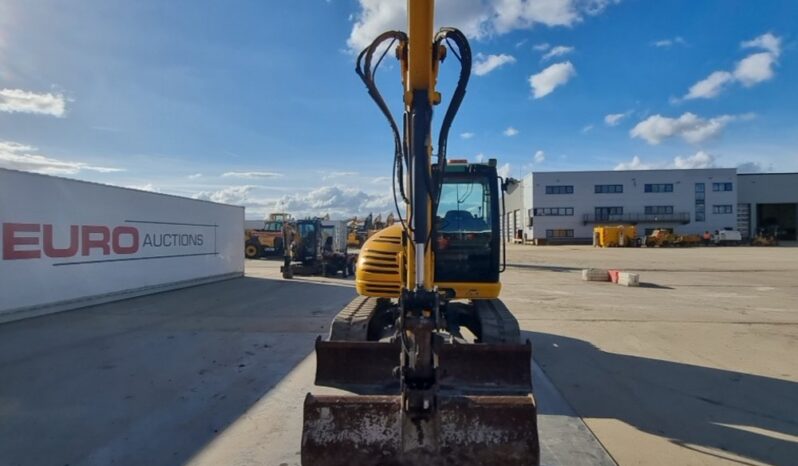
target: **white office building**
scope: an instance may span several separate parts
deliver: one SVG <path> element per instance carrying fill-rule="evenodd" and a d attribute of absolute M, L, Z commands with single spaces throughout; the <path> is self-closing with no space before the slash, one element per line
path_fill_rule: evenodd
<path fill-rule="evenodd" d="M 670 229 L 678 233 L 700 233 L 728 228 L 738 229 L 737 206 L 738 202 L 737 169 L 714 168 L 705 169 L 643 170 L 633 171 L 535 172 L 528 174 L 520 183 L 520 189 L 510 190 L 508 206 L 514 207 L 505 213 L 505 239 L 513 238 L 538 243 L 588 243 L 592 241 L 592 232 L 595 225 L 634 224 L 641 235 L 658 228 Z"/>

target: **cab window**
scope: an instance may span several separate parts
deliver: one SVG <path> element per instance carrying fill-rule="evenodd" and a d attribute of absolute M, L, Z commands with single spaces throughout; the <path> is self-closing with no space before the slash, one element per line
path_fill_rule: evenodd
<path fill-rule="evenodd" d="M 435 245 L 436 258 L 435 263 L 435 280 L 440 282 L 453 281 L 482 281 L 491 280 L 498 272 L 493 250 L 492 217 L 495 213 L 491 211 L 491 192 L 487 179 L 453 179 L 444 181 L 437 211 L 435 226 L 436 230 Z"/>

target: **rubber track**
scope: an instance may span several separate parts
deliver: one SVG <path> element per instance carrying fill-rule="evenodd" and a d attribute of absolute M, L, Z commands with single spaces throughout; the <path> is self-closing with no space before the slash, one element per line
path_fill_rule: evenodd
<path fill-rule="evenodd" d="M 486 343 L 509 343 L 516 344 L 520 342 L 520 329 L 517 321 L 510 311 L 502 301 L 498 299 L 492 299 L 488 300 L 475 300 L 473 301 L 481 326 L 481 342 Z"/>
<path fill-rule="evenodd" d="M 357 296 L 341 311 L 334 318 L 331 326 L 329 341 L 366 341 L 368 333 L 368 324 L 378 307 L 379 303 L 379 298 L 362 296 Z"/>

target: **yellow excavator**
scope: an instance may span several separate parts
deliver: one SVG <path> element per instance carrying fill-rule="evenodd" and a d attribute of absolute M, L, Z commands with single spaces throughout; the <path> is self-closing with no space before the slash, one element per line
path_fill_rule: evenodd
<path fill-rule="evenodd" d="M 532 394 L 531 343 L 521 343 L 518 322 L 498 298 L 502 286 L 498 277 L 503 268 L 500 231 L 503 184 L 497 174 L 495 159 L 478 165 L 446 158 L 448 132 L 462 101 L 471 71 L 471 50 L 465 35 L 452 27 L 433 32 L 434 0 L 407 0 L 408 32 L 386 31 L 358 55 L 356 71 L 391 126 L 394 142 L 393 181 L 397 223 L 374 234 L 363 246 L 357 263 L 356 288 L 359 295 L 334 318 L 328 339 L 316 339 L 316 385 L 345 390 L 305 396 L 301 456 L 303 465 L 539 465 L 536 401 Z M 387 53 L 393 49 L 401 65 L 404 109 L 402 133 L 375 83 L 375 72 Z M 460 62 L 460 73 L 439 130 L 435 149 L 432 140 L 432 108 L 442 100 L 435 88 L 439 66 L 449 54 Z M 407 204 L 404 216 L 398 205 Z"/>

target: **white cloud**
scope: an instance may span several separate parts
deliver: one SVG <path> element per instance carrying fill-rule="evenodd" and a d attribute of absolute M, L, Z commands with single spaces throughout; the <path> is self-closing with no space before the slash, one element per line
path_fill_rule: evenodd
<path fill-rule="evenodd" d="M 776 60 L 776 56 L 769 52 L 760 52 L 749 56 L 737 63 L 734 72 L 734 76 L 744 87 L 750 87 L 754 85 L 771 79 L 775 74 L 773 67 Z"/>
<path fill-rule="evenodd" d="M 542 56 L 541 60 L 544 61 L 554 58 L 566 55 L 574 51 L 574 47 L 570 46 L 555 46 Z"/>
<path fill-rule="evenodd" d="M 495 34 L 502 34 L 518 29 L 529 29 L 538 24 L 549 26 L 571 26 L 583 20 L 585 16 L 599 15 L 609 4 L 617 4 L 621 0 L 438 0 L 436 7 L 436 29 L 440 26 L 451 26 L 459 28 L 470 38 L 480 38 Z M 351 52 L 358 52 L 368 45 L 378 34 L 391 29 L 406 30 L 406 0 L 359 0 L 360 10 L 357 14 L 347 44 Z"/>
<path fill-rule="evenodd" d="M 682 169 L 711 168 L 715 166 L 715 160 L 713 156 L 703 151 L 698 151 L 697 153 L 691 156 L 683 157 L 678 156 L 674 158 L 674 164 L 675 168 Z"/>
<path fill-rule="evenodd" d="M 511 173 L 511 165 L 508 163 L 506 163 L 502 165 L 497 169 L 498 176 L 499 176 L 505 179 L 509 177 Z"/>
<path fill-rule="evenodd" d="M 630 132 L 630 137 L 645 139 L 649 144 L 656 145 L 666 139 L 678 136 L 690 143 L 699 143 L 716 136 L 720 134 L 728 123 L 740 119 L 751 119 L 753 115 L 742 115 L 738 116 L 724 115 L 707 119 L 702 118 L 692 113 L 687 112 L 677 118 L 664 117 L 658 114 L 651 116 L 637 124 Z"/>
<path fill-rule="evenodd" d="M 515 43 L 515 48 L 519 48 L 526 44 L 528 40 L 528 39 L 525 38 Z"/>
<path fill-rule="evenodd" d="M 250 193 L 256 188 L 253 186 L 230 186 L 217 191 L 205 192 L 201 192 L 191 196 L 196 199 L 206 200 L 225 204 L 244 205 L 250 201 Z"/>
<path fill-rule="evenodd" d="M 511 64 L 516 62 L 516 60 L 513 56 L 505 54 L 493 55 L 489 55 L 477 54 L 473 69 L 474 74 L 478 76 L 483 76 L 500 67 L 506 64 Z"/>
<path fill-rule="evenodd" d="M 34 153 L 38 150 L 34 147 L 7 141 L 0 141 L 0 167 L 31 172 L 53 175 L 73 175 L 85 171 L 91 171 L 101 173 L 107 173 L 124 171 L 123 169 L 90 165 L 82 162 L 65 161 Z"/>
<path fill-rule="evenodd" d="M 722 70 L 713 72 L 709 76 L 690 87 L 687 94 L 683 97 L 685 100 L 701 98 L 714 98 L 736 81 L 747 88 L 771 79 L 775 76 L 774 66 L 781 52 L 781 38 L 770 33 L 766 33 L 754 39 L 741 43 L 742 49 L 758 48 L 766 51 L 754 53 L 737 62 L 732 72 Z"/>
<path fill-rule="evenodd" d="M 460 137 L 463 139 L 470 139 L 474 137 L 476 135 L 472 132 L 464 132 L 460 134 Z"/>
<path fill-rule="evenodd" d="M 536 151 L 533 157 L 534 162 L 537 163 L 543 163 L 545 160 L 545 155 L 544 151 L 540 150 Z"/>
<path fill-rule="evenodd" d="M 758 37 L 749 41 L 745 41 L 741 43 L 741 47 L 745 49 L 750 48 L 758 48 L 766 50 L 776 56 L 779 56 L 781 52 L 781 39 L 771 33 L 766 33 Z"/>
<path fill-rule="evenodd" d="M 605 116 L 604 121 L 607 126 L 616 126 L 625 118 L 631 114 L 631 110 L 623 113 L 609 114 Z"/>
<path fill-rule="evenodd" d="M 618 164 L 613 170 L 645 170 L 657 168 L 655 166 L 648 164 L 642 162 L 639 156 L 634 156 L 630 162 L 623 162 Z"/>
<path fill-rule="evenodd" d="M 621 0 L 590 0 L 586 1 L 578 0 L 494 0 L 486 2 L 492 6 L 493 14 L 491 21 L 493 29 L 500 34 L 516 29 L 525 29 L 533 27 L 537 23 L 549 26 L 570 26 L 582 20 L 585 15 L 596 15 L 600 13 L 610 4 L 616 4 Z"/>
<path fill-rule="evenodd" d="M 715 167 L 715 157 L 703 151 L 698 151 L 696 154 L 684 157 L 676 156 L 671 162 L 665 163 L 649 163 L 643 162 L 639 156 L 635 156 L 628 162 L 623 162 L 616 165 L 614 170 L 640 170 L 663 169 L 691 169 L 710 168 Z"/>
<path fill-rule="evenodd" d="M 504 135 L 510 137 L 517 135 L 519 132 L 517 129 L 511 126 L 506 129 L 503 132 Z"/>
<path fill-rule="evenodd" d="M 687 46 L 687 42 L 680 36 L 677 36 L 672 39 L 671 38 L 654 41 L 652 44 L 653 46 L 663 48 L 668 48 L 675 44 Z"/>
<path fill-rule="evenodd" d="M 730 73 L 726 71 L 717 71 L 712 73 L 706 78 L 696 83 L 689 88 L 687 95 L 683 99 L 712 98 L 716 96 L 729 84 L 734 81 L 734 76 Z"/>
<path fill-rule="evenodd" d="M 373 178 L 370 182 L 370 183 L 375 184 L 379 184 L 390 183 L 390 182 L 392 178 L 387 176 L 380 176 Z"/>
<path fill-rule="evenodd" d="M 481 163 L 485 161 L 486 160 L 486 156 L 482 153 L 478 153 L 475 157 L 477 163 Z"/>
<path fill-rule="evenodd" d="M 359 0 L 360 10 L 355 16 L 355 20 L 347 44 L 350 50 L 357 53 L 370 44 L 373 39 L 383 32 L 389 30 L 407 30 L 406 0 Z M 484 0 L 438 0 L 436 7 L 436 29 L 442 25 L 458 27 L 470 38 L 482 37 L 487 34 L 486 28 L 490 19 L 490 10 L 485 4 Z"/>
<path fill-rule="evenodd" d="M 222 173 L 222 177 L 226 177 L 245 178 L 249 179 L 264 178 L 274 178 L 283 176 L 281 173 L 271 172 L 254 171 L 246 172 L 233 171 L 231 172 Z"/>
<path fill-rule="evenodd" d="M 328 180 L 338 178 L 356 176 L 360 173 L 352 171 L 330 171 L 328 172 L 322 172 L 322 180 Z"/>
<path fill-rule="evenodd" d="M 589 125 L 585 125 L 581 130 L 581 133 L 586 134 L 588 133 L 594 129 L 594 125 L 592 124 L 587 124 Z"/>
<path fill-rule="evenodd" d="M 541 98 L 551 93 L 556 88 L 567 83 L 576 73 L 575 69 L 569 60 L 564 62 L 551 65 L 539 73 L 529 77 L 529 83 L 533 90 L 533 94 L 535 99 Z"/>
<path fill-rule="evenodd" d="M 187 178 L 192 179 L 198 179 L 202 177 L 203 175 L 200 173 L 195 173 L 197 174 L 192 174 L 187 176 Z"/>
<path fill-rule="evenodd" d="M 549 49 L 551 47 L 549 43 L 541 43 L 533 46 L 533 49 L 536 51 L 545 51 Z"/>
<path fill-rule="evenodd" d="M 28 113 L 49 115 L 59 117 L 63 117 L 66 109 L 66 100 L 62 94 L 44 93 L 40 94 L 19 89 L 2 89 L 0 92 L 0 112 L 15 113 Z"/>
<path fill-rule="evenodd" d="M 286 195 L 277 200 L 274 205 L 275 211 L 285 211 L 290 212 L 296 216 L 319 215 L 329 214 L 334 218 L 343 218 L 366 214 L 370 212 L 379 213 L 387 213 L 395 210 L 391 194 L 372 194 L 356 189 L 336 185 L 334 186 L 323 186 L 306 193 Z"/>

